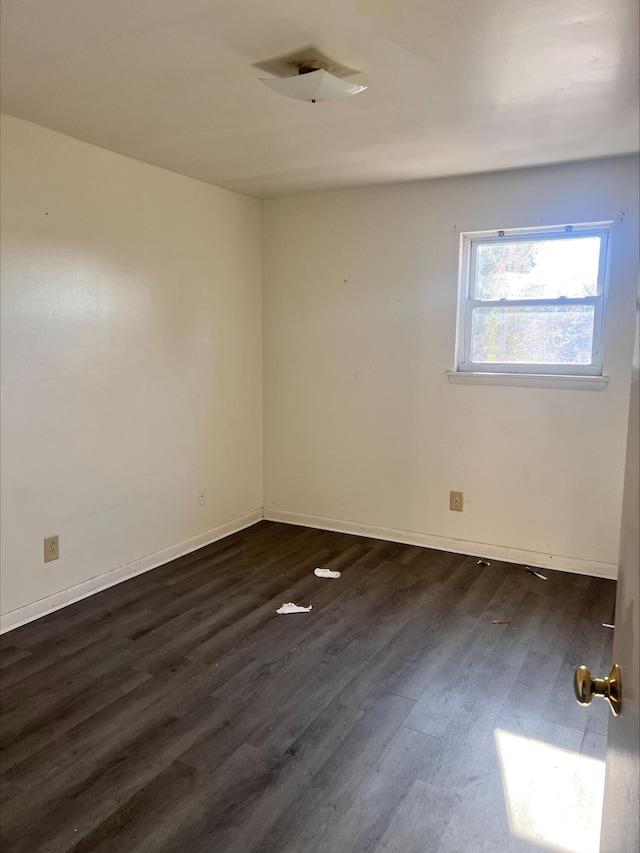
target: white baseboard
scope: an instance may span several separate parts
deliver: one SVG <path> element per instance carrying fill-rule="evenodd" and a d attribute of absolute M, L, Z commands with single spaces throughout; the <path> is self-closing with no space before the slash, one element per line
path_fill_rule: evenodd
<path fill-rule="evenodd" d="M 263 518 L 262 507 L 237 518 L 229 521 L 194 537 L 93 578 L 14 610 L 0 616 L 0 634 L 4 633 L 128 579 L 153 569 L 254 524 Z"/>
<path fill-rule="evenodd" d="M 254 524 L 262 519 L 368 537 L 508 562 L 615 580 L 618 569 L 617 565 L 502 546 L 437 536 L 421 533 L 277 510 L 264 510 L 260 508 L 190 539 L 100 575 L 0 616 L 0 634 L 11 630 L 142 573 L 146 572 Z"/>
<path fill-rule="evenodd" d="M 484 543 L 455 539 L 410 531 L 401 530 L 277 510 L 264 509 L 264 519 L 267 520 L 292 524 L 414 545 L 440 550 L 542 568 L 553 569 L 578 574 L 616 580 L 619 567 L 615 564 L 593 561 Z"/>

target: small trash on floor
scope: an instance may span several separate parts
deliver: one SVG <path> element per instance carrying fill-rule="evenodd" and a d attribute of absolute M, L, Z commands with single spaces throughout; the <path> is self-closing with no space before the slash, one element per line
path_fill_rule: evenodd
<path fill-rule="evenodd" d="M 602 623 L 602 627 L 614 629 L 615 627 L 615 625 L 610 623 Z"/>
<path fill-rule="evenodd" d="M 477 565 L 483 565 L 489 567 L 491 566 L 491 562 L 483 558 L 481 558 L 477 560 Z"/>
<path fill-rule="evenodd" d="M 308 612 L 312 610 L 312 606 L 306 607 L 298 605 L 292 602 L 287 602 L 289 603 L 284 603 L 281 607 L 277 609 L 276 613 L 281 614 L 287 614 Z"/>
<path fill-rule="evenodd" d="M 342 574 L 338 571 L 333 570 L 326 568 L 321 568 L 319 567 L 314 570 L 314 575 L 321 578 L 339 578 Z"/>
<path fill-rule="evenodd" d="M 508 624 L 510 623 L 510 620 L 504 620 L 498 619 L 493 621 L 492 625 L 493 624 L 499 625 Z"/>
<path fill-rule="evenodd" d="M 525 566 L 525 569 L 531 574 L 537 577 L 542 580 L 546 581 L 547 577 L 535 570 L 528 566 Z"/>

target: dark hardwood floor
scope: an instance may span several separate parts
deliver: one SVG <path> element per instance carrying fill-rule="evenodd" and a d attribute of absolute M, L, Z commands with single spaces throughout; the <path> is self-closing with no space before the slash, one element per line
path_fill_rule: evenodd
<path fill-rule="evenodd" d="M 544 570 L 546 582 L 511 564 L 477 565 L 476 558 L 262 521 L 247 530 L 2 636 L 1 797 L 2 853 L 107 853 L 383 853 L 468 853 L 554 849 L 539 843 L 506 792 L 508 767 L 499 743 L 554 745 L 565 755 L 604 756 L 608 710 L 602 701 L 581 709 L 572 696 L 574 666 L 585 663 L 597 673 L 609 671 L 612 633 L 601 624 L 613 621 L 614 582 Z M 287 600 L 314 607 L 308 614 L 278 616 L 275 609 Z M 317 565 L 342 570 L 339 580 L 320 580 L 312 574 Z"/>

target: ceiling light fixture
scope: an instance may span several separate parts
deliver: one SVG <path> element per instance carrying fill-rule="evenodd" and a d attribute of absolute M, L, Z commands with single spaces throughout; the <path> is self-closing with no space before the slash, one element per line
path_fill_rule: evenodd
<path fill-rule="evenodd" d="M 351 83 L 330 73 L 318 63 L 313 61 L 299 63 L 297 75 L 280 78 L 260 78 L 265 85 L 289 97 L 313 103 L 337 100 L 352 96 L 366 89 L 368 87 Z"/>

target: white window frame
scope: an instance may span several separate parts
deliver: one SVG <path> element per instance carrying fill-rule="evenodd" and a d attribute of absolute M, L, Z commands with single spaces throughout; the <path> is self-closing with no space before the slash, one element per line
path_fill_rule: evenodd
<path fill-rule="evenodd" d="M 578 377 L 601 377 L 603 372 L 604 328 L 605 313 L 608 290 L 612 221 L 566 225 L 510 229 L 462 233 L 460 247 L 460 265 L 456 341 L 456 373 L 480 373 Z M 571 239 L 576 237 L 597 236 L 601 238 L 601 243 L 596 296 L 577 298 L 499 300 L 493 301 L 474 299 L 477 249 L 479 245 L 512 242 Z M 593 305 L 595 309 L 591 364 L 569 364 L 471 362 L 471 326 L 474 307 L 516 307 L 537 305 L 561 306 L 576 305 Z"/>

